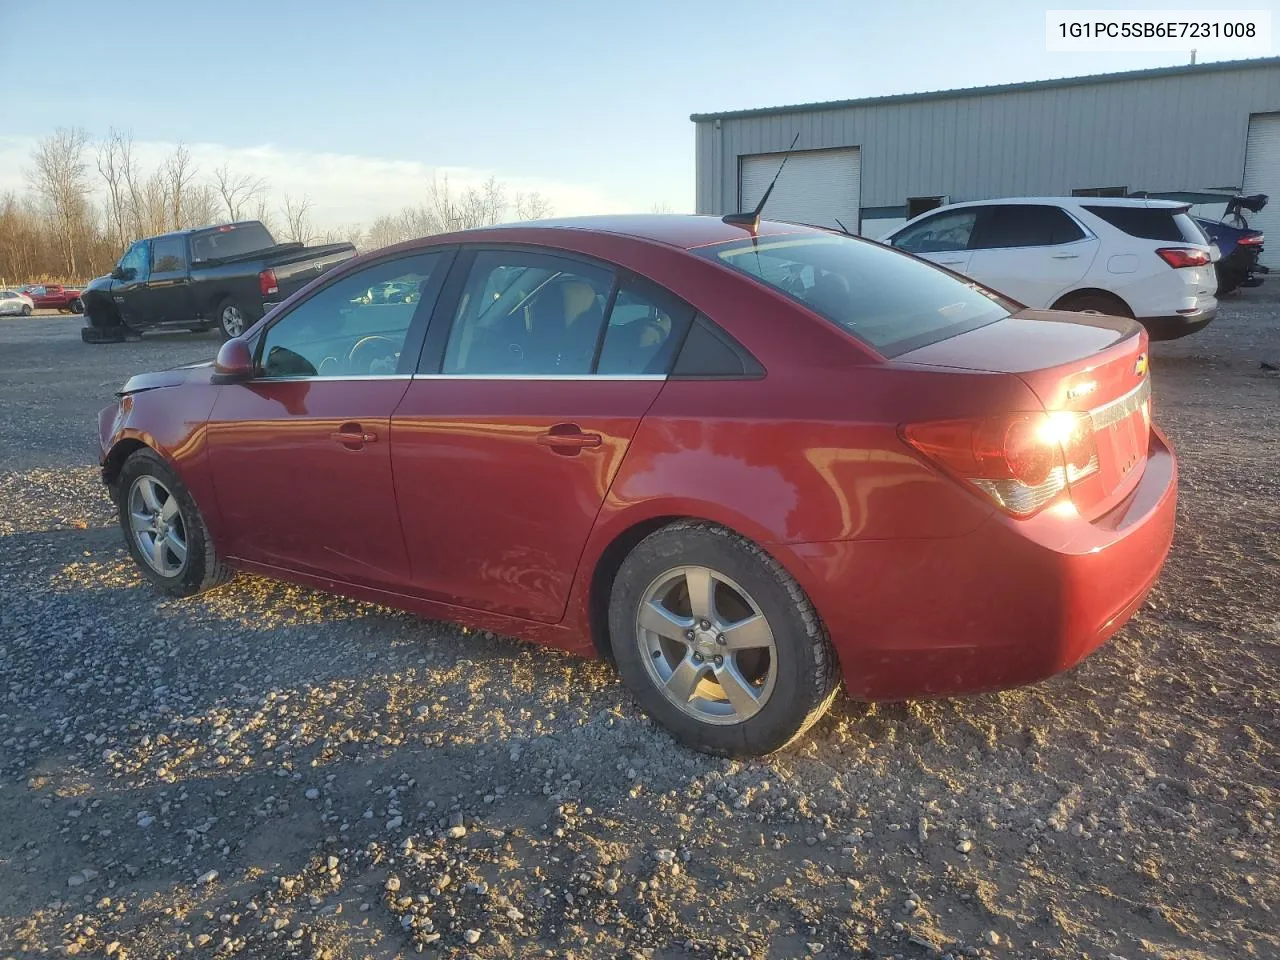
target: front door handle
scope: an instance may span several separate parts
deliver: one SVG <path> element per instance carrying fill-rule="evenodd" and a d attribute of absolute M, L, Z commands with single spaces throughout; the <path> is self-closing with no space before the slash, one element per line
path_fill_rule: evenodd
<path fill-rule="evenodd" d="M 1055 254 L 1050 256 L 1054 259 L 1078 259 L 1080 255 L 1076 254 Z"/>
<path fill-rule="evenodd" d="M 941 260 L 937 262 L 941 265 L 956 265 L 964 263 L 964 260 Z"/>
<path fill-rule="evenodd" d="M 377 442 L 378 437 L 375 432 L 363 430 L 359 423 L 348 423 L 342 425 L 339 430 L 330 433 L 330 439 L 345 446 L 356 448 L 362 447 L 364 444 Z"/>
<path fill-rule="evenodd" d="M 575 423 L 555 424 L 546 432 L 537 435 L 535 439 L 538 444 L 551 448 L 554 452 L 566 455 L 575 455 L 585 448 L 601 446 L 603 439 L 599 433 L 583 432 Z"/>

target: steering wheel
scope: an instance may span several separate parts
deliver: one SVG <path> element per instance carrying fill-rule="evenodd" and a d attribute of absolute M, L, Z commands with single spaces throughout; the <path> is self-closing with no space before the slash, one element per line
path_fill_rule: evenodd
<path fill-rule="evenodd" d="M 380 334 L 362 337 L 352 348 L 347 357 L 347 369 L 354 375 L 367 375 L 375 372 L 372 368 L 376 362 L 390 360 L 390 369 L 382 372 L 393 373 L 398 352 L 396 342 Z M 362 352 L 369 353 L 371 348 L 378 348 L 381 343 L 385 352 L 377 354 L 370 354 L 366 357 L 357 357 Z"/>

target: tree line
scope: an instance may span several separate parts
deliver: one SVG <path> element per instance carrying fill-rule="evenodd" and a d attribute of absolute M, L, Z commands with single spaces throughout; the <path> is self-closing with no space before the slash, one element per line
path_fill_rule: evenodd
<path fill-rule="evenodd" d="M 114 129 L 103 139 L 93 143 L 82 128 L 60 128 L 36 144 L 26 173 L 27 190 L 0 195 L 0 282 L 16 283 L 49 280 L 78 281 L 108 272 L 126 247 L 135 239 L 174 230 L 253 218 L 264 222 L 279 241 L 309 243 L 348 241 L 363 249 L 372 249 L 415 237 L 515 220 L 537 219 L 551 214 L 550 202 L 537 192 L 511 194 L 505 184 L 492 177 L 478 187 L 454 188 L 445 176 L 424 184 L 424 200 L 393 215 L 380 216 L 366 229 L 357 224 L 321 231 L 314 225 L 312 198 L 274 192 L 264 178 L 224 164 L 206 173 L 200 169 L 182 142 L 154 169 L 144 170 L 135 152 L 132 134 Z"/>

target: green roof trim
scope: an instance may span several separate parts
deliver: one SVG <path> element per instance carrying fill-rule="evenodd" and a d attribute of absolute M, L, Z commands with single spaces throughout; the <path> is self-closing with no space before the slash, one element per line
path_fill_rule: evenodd
<path fill-rule="evenodd" d="M 926 92 L 898 94 L 858 99 L 818 102 L 712 113 L 695 113 L 689 117 L 695 123 L 708 121 L 811 112 L 870 106 L 989 95 L 1099 84 L 1129 80 L 1173 76 L 1216 73 L 1264 67 L 1280 68 L 1280 56 L 1243 60 L 1223 61 L 1093 75 Z"/>

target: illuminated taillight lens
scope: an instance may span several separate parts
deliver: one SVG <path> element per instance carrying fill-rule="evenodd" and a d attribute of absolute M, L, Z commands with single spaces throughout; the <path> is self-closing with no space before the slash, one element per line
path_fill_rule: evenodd
<path fill-rule="evenodd" d="M 1261 246 L 1264 241 L 1264 234 L 1258 234 L 1256 235 L 1249 235 L 1242 237 L 1237 241 L 1238 245 L 1251 246 Z"/>
<path fill-rule="evenodd" d="M 1087 413 L 1065 412 L 1023 413 L 1001 417 L 908 424 L 901 429 L 904 439 L 920 453 L 995 502 L 1001 508 L 1019 517 L 1032 516 L 1066 490 L 1071 483 L 1088 476 L 1098 470 L 1098 457 L 1092 419 Z"/>
<path fill-rule="evenodd" d="M 1170 266 L 1176 268 L 1205 266 L 1211 262 L 1211 255 L 1206 251 L 1193 248 L 1162 248 L 1155 251 Z"/>
<path fill-rule="evenodd" d="M 274 295 L 278 293 L 278 284 L 276 276 L 273 269 L 268 268 L 260 272 L 259 279 L 260 291 L 263 297 Z"/>

